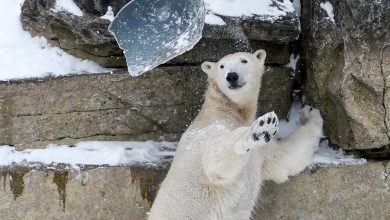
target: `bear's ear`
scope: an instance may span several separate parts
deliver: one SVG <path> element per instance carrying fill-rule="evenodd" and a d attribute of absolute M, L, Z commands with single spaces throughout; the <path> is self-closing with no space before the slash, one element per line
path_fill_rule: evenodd
<path fill-rule="evenodd" d="M 215 63 L 206 61 L 202 63 L 201 66 L 202 70 L 206 73 L 208 74 L 206 75 L 210 75 L 210 74 L 212 71 L 215 65 Z"/>
<path fill-rule="evenodd" d="M 264 50 L 260 49 L 261 50 L 257 50 L 254 54 L 257 59 L 260 60 L 264 62 L 266 57 L 266 52 Z"/>

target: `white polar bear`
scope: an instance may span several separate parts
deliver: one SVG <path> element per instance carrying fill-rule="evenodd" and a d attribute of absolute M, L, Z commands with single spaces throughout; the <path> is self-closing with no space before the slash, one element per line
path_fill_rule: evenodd
<path fill-rule="evenodd" d="M 307 106 L 301 110 L 301 121 L 303 125 L 293 133 L 283 140 L 272 139 L 278 128 L 278 118 L 273 112 L 264 115 L 255 120 L 258 96 L 260 88 L 266 54 L 264 50 L 258 50 L 254 54 L 246 53 L 235 53 L 224 57 L 216 63 L 206 61 L 202 65 L 202 70 L 208 74 L 208 89 L 205 96 L 205 102 L 199 114 L 184 134 L 179 143 L 174 160 L 165 180 L 162 184 L 153 205 L 148 220 L 243 220 L 249 220 L 263 180 L 272 180 L 279 183 L 286 181 L 290 175 L 298 174 L 309 164 L 321 138 L 323 121 L 318 110 Z"/>

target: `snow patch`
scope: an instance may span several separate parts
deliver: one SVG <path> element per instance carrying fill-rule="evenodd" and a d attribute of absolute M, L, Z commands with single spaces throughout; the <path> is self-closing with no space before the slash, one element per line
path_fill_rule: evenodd
<path fill-rule="evenodd" d="M 291 68 L 295 71 L 294 72 L 295 75 L 296 65 L 300 57 L 299 55 L 295 55 L 293 52 L 291 55 L 290 53 L 290 62 L 287 64 L 283 66 L 286 67 Z"/>
<path fill-rule="evenodd" d="M 220 25 L 218 26 L 224 25 L 226 24 L 222 18 L 221 17 L 209 12 L 209 13 L 206 14 L 205 19 L 205 23 L 212 25 Z"/>
<path fill-rule="evenodd" d="M 329 19 L 334 23 L 335 23 L 334 17 L 333 8 L 332 4 L 328 1 L 324 2 L 326 3 L 320 3 L 320 7 L 325 10 L 327 14 Z"/>
<path fill-rule="evenodd" d="M 205 0 L 205 9 L 215 15 L 221 15 L 231 17 L 251 16 L 255 15 L 260 16 L 265 20 L 275 20 L 279 18 L 295 11 L 293 4 L 290 0 L 277 1 L 271 0 L 244 0 L 246 1 L 238 0 Z M 214 22 L 214 20 L 210 19 L 205 22 L 209 21 Z"/>
<path fill-rule="evenodd" d="M 112 70 L 104 68 L 91 61 L 83 60 L 73 57 L 62 50 L 58 48 L 50 46 L 44 37 L 32 37 L 29 32 L 23 30 L 20 20 L 21 6 L 25 0 L 0 0 L 0 14 L 3 16 L 0 20 L 0 30 L 7 30 L 0 33 L 0 81 L 18 79 L 33 78 L 49 76 L 57 76 L 69 74 L 110 72 Z"/>
<path fill-rule="evenodd" d="M 129 165 L 140 164 L 153 165 L 157 165 L 168 158 L 172 158 L 175 154 L 174 150 L 176 147 L 177 143 L 171 142 L 155 142 L 151 141 L 143 142 L 112 142 L 89 141 L 78 143 L 75 147 L 71 147 L 64 145 L 50 145 L 43 149 L 29 149 L 22 151 L 16 151 L 14 147 L 6 146 L 0 146 L 0 166 L 11 166 L 17 164 L 32 166 L 43 164 L 47 165 L 64 164 L 70 165 L 73 168 L 77 169 L 82 165 L 106 165 L 110 166 Z"/>
<path fill-rule="evenodd" d="M 363 164 L 367 162 L 367 160 L 363 158 L 356 158 L 351 155 L 348 155 L 341 149 L 336 150 L 329 147 L 329 143 L 328 140 L 326 140 L 321 142 L 319 150 L 315 153 L 314 157 L 310 166 L 310 167 L 317 166 L 326 166 L 324 167 L 332 166 L 353 165 L 358 165 Z"/>
<path fill-rule="evenodd" d="M 73 0 L 56 0 L 55 6 L 54 9 L 51 9 L 55 12 L 58 12 L 63 11 L 68 12 L 74 15 L 79 16 L 83 16 L 83 13 L 79 7 L 75 4 Z"/>
<path fill-rule="evenodd" d="M 297 15 L 300 15 L 301 13 L 301 5 L 300 0 L 293 0 L 293 6 Z"/>
<path fill-rule="evenodd" d="M 108 8 L 106 14 L 100 17 L 101 19 L 105 19 L 110 21 L 112 22 L 114 20 L 115 16 L 111 6 L 108 6 Z"/>

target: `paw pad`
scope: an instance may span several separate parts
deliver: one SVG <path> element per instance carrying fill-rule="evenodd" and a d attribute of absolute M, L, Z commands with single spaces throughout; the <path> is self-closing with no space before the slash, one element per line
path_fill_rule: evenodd
<path fill-rule="evenodd" d="M 276 135 L 277 131 L 278 131 L 277 127 L 278 123 L 278 119 L 275 113 L 271 112 L 259 117 L 255 122 L 252 127 L 252 140 L 258 142 L 262 142 L 266 143 L 270 141 L 274 135 Z"/>

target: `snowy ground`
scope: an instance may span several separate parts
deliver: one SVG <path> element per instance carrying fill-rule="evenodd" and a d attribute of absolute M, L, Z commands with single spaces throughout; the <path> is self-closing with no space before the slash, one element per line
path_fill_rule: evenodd
<path fill-rule="evenodd" d="M 62 50 L 58 48 L 50 46 L 46 40 L 42 37 L 32 37 L 29 32 L 24 31 L 20 21 L 21 5 L 25 0 L 0 0 L 0 12 L 1 16 L 0 23 L 0 53 L 0 81 L 5 81 L 15 79 L 35 78 L 49 76 L 57 76 L 69 74 L 94 73 L 108 72 L 112 70 L 102 67 L 91 61 L 83 60 L 73 57 Z M 68 1 L 62 0 L 58 2 L 64 4 L 57 4 L 55 10 L 61 10 L 66 6 Z M 73 7 L 69 6 L 76 14 L 82 12 L 76 10 L 78 9 Z"/>

